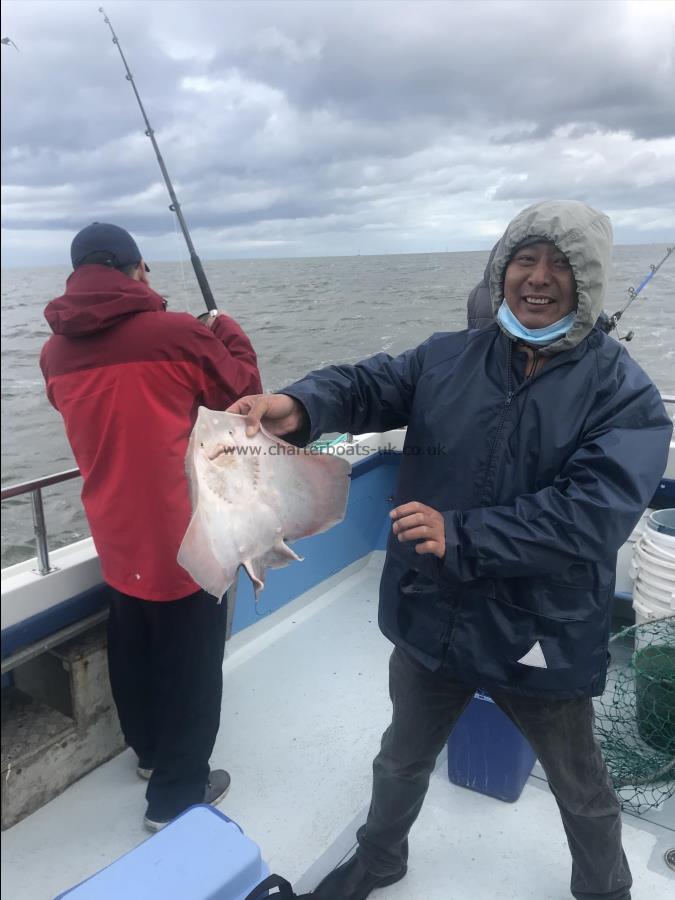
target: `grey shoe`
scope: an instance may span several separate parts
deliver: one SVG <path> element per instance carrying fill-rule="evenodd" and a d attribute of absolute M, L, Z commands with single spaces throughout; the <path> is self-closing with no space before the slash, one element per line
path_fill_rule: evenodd
<path fill-rule="evenodd" d="M 224 770 L 212 770 L 209 775 L 205 789 L 203 802 L 208 805 L 215 806 L 222 800 L 230 787 L 231 779 L 229 773 Z M 158 820 L 151 818 L 146 814 L 144 818 L 144 825 L 146 829 L 151 832 L 157 832 L 166 826 L 175 816 L 170 819 L 164 820 Z"/>
<path fill-rule="evenodd" d="M 152 833 L 158 832 L 171 822 L 173 819 L 161 820 L 152 819 L 146 815 L 144 818 L 143 823 L 146 830 Z"/>
<path fill-rule="evenodd" d="M 230 774 L 225 770 L 214 770 L 210 772 L 205 789 L 204 803 L 213 806 L 218 805 L 229 789 L 231 782 Z"/>

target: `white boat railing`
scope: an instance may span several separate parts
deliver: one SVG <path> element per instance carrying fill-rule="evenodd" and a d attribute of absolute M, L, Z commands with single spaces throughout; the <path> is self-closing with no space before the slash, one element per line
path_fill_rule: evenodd
<path fill-rule="evenodd" d="M 80 471 L 77 467 L 66 471 L 3 488 L 1 492 L 0 500 L 3 501 L 29 493 L 31 498 L 32 515 L 36 547 L 36 554 L 38 566 L 37 571 L 39 575 L 47 575 L 54 569 L 50 566 L 46 524 L 42 499 L 42 488 L 54 485 L 80 477 Z"/>
<path fill-rule="evenodd" d="M 51 573 L 55 569 L 50 564 L 48 541 L 48 535 L 42 497 L 42 490 L 47 487 L 53 486 L 82 476 L 78 467 L 69 470 L 2 488 L 0 498 L 1 502 L 30 493 L 34 534 L 35 538 L 37 566 L 36 573 L 43 576 Z M 343 441 L 352 442 L 354 437 L 350 434 L 346 433 L 332 439 L 314 442 L 317 448 L 331 447 Z"/>

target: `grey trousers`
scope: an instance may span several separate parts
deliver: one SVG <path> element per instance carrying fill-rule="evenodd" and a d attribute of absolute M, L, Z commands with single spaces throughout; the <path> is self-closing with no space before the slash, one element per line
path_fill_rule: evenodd
<path fill-rule="evenodd" d="M 620 807 L 592 730 L 592 699 L 546 700 L 525 697 L 503 691 L 491 691 L 490 696 L 527 738 L 542 765 L 559 808 L 572 857 L 571 892 L 579 900 L 630 900 L 631 874 L 622 848 Z M 451 730 L 475 692 L 471 687 L 450 680 L 444 671 L 432 672 L 397 647 L 390 658 L 390 694 L 393 705 L 393 721 L 383 735 L 380 752 L 373 762 L 374 777 L 372 798 L 366 824 L 359 829 L 357 854 L 368 870 L 382 877 L 398 871 L 407 864 L 408 848 L 407 836 L 422 807 L 437 756 L 445 746 Z"/>

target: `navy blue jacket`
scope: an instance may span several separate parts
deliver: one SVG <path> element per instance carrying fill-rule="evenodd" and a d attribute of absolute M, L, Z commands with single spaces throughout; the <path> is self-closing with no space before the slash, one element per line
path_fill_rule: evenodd
<path fill-rule="evenodd" d="M 408 426 L 394 505 L 416 500 L 442 511 L 446 526 L 446 558 L 415 554 L 414 544 L 390 538 L 381 582 L 379 620 L 383 634 L 434 670 L 443 664 L 454 677 L 478 687 L 500 686 L 535 696 L 566 697 L 601 693 L 605 683 L 610 615 L 617 554 L 655 492 L 666 464 L 672 426 L 655 386 L 619 343 L 595 329 L 578 346 L 554 356 L 533 379 L 519 377 L 511 340 L 495 325 L 479 330 L 435 335 L 421 345 L 394 358 L 382 353 L 353 366 L 333 366 L 314 372 L 282 391 L 300 400 L 310 416 L 310 441 L 325 431 L 379 432 Z"/>

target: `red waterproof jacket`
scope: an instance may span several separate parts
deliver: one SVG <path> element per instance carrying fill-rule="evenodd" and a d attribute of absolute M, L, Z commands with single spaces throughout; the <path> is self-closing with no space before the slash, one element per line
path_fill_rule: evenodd
<path fill-rule="evenodd" d="M 45 316 L 54 334 L 43 347 L 40 362 L 50 402 L 62 414 L 71 447 L 83 477 L 82 499 L 106 582 L 121 592 L 147 600 L 166 601 L 184 597 L 200 589 L 175 559 L 192 512 L 183 461 L 199 404 L 222 411 L 241 396 L 262 391 L 255 353 L 245 333 L 231 317 L 218 316 L 211 331 L 188 314 L 165 312 L 163 299 L 145 284 L 107 266 L 87 265 L 75 271 L 68 280 L 65 294 L 46 305 Z"/>

